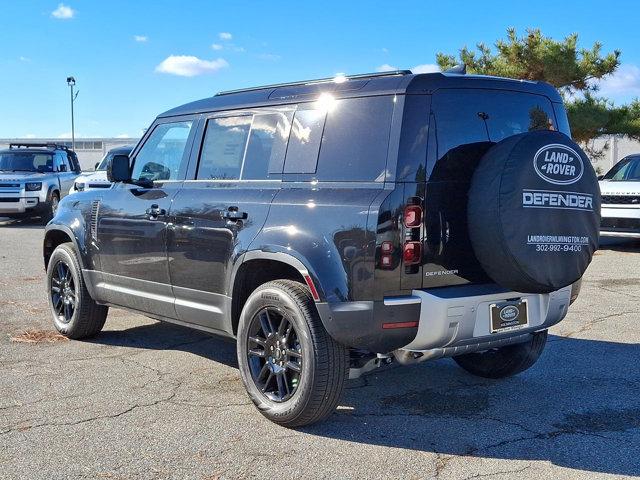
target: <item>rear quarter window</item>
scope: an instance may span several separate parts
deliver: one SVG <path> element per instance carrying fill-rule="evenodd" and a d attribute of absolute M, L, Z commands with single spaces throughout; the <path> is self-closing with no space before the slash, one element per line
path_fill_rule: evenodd
<path fill-rule="evenodd" d="M 305 104 L 298 107 L 293 120 L 285 162 L 284 174 L 307 174 L 307 178 L 314 178 L 321 181 L 384 181 L 385 176 L 391 121 L 394 105 L 393 96 L 381 96 L 344 99 Z"/>

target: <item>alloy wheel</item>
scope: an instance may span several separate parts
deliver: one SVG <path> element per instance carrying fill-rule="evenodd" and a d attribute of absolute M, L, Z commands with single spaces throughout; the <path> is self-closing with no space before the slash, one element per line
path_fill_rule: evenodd
<path fill-rule="evenodd" d="M 275 402 L 284 402 L 292 397 L 300 384 L 302 372 L 303 353 L 298 334 L 289 314 L 282 309 L 275 307 L 264 307 L 252 318 L 249 328 L 247 351 L 248 362 L 253 382 L 263 395 Z"/>
<path fill-rule="evenodd" d="M 50 292 L 52 304 L 56 315 L 61 323 L 69 323 L 73 316 L 77 302 L 77 298 L 75 286 L 71 269 L 64 261 L 58 261 L 54 267 L 51 279 L 51 283 Z"/>

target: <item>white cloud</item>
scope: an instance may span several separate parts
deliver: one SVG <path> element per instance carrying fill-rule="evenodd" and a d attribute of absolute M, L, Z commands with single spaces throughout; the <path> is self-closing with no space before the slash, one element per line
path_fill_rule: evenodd
<path fill-rule="evenodd" d="M 130 138 L 128 134 L 124 133 L 122 134 L 120 134 L 115 137 L 116 138 Z"/>
<path fill-rule="evenodd" d="M 51 14 L 52 17 L 59 19 L 70 19 L 74 17 L 76 13 L 71 7 L 60 3 L 57 8 Z"/>
<path fill-rule="evenodd" d="M 211 45 L 211 47 L 212 49 L 218 51 L 223 49 L 224 48 L 223 45 L 215 43 Z"/>
<path fill-rule="evenodd" d="M 622 66 L 612 75 L 598 82 L 600 89 L 600 93 L 606 96 L 630 97 L 640 95 L 640 68 L 635 65 L 628 64 Z"/>
<path fill-rule="evenodd" d="M 22 62 L 28 63 L 31 62 L 31 59 L 27 57 L 23 56 L 20 56 L 19 59 Z"/>
<path fill-rule="evenodd" d="M 57 138 L 62 139 L 70 139 L 71 137 L 71 132 L 66 132 L 66 133 L 59 134 Z"/>
<path fill-rule="evenodd" d="M 21 138 L 29 139 L 33 139 L 36 138 L 36 135 L 32 133 L 29 133 L 25 135 Z"/>
<path fill-rule="evenodd" d="M 133 37 L 136 42 L 140 42 L 143 43 L 148 41 L 148 37 L 143 35 L 134 35 Z"/>
<path fill-rule="evenodd" d="M 385 64 L 378 66 L 376 69 L 377 72 L 381 72 L 392 71 L 398 70 L 398 67 L 387 64 Z"/>
<path fill-rule="evenodd" d="M 231 33 L 225 32 L 220 32 L 219 35 L 218 35 L 221 40 L 225 40 L 226 41 L 230 40 L 233 38 Z"/>
<path fill-rule="evenodd" d="M 381 52 L 387 54 L 385 53 L 389 53 L 389 49 L 385 47 L 386 48 L 382 48 L 381 51 Z"/>
<path fill-rule="evenodd" d="M 411 68 L 411 70 L 414 74 L 423 73 L 429 73 L 440 72 L 440 67 L 436 64 L 420 64 L 422 65 L 417 65 Z"/>
<path fill-rule="evenodd" d="M 281 59 L 281 55 L 267 53 L 263 53 L 258 55 L 258 58 L 262 60 L 271 61 L 277 61 Z"/>
<path fill-rule="evenodd" d="M 214 73 L 223 68 L 228 67 L 228 62 L 222 58 L 211 60 L 203 60 L 195 56 L 179 55 L 170 55 L 157 66 L 155 70 L 156 72 L 176 75 L 180 76 L 191 77 L 203 74 L 209 74 Z"/>

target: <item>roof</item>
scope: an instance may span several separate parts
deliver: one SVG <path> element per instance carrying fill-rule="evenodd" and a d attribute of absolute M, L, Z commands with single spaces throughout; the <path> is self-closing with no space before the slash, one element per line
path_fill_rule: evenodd
<path fill-rule="evenodd" d="M 562 102 L 561 97 L 554 87 L 544 82 L 518 80 L 498 77 L 448 73 L 411 74 L 406 70 L 384 74 L 372 74 L 344 78 L 339 82 L 329 79 L 313 80 L 288 84 L 273 85 L 220 93 L 215 96 L 189 103 L 172 109 L 159 115 L 159 117 L 166 117 L 233 109 L 248 108 L 272 104 L 275 105 L 299 102 L 312 99 L 323 93 L 330 93 L 338 98 L 345 97 L 393 94 L 428 94 L 444 88 L 471 88 L 504 89 L 544 95 L 554 102 Z"/>
<path fill-rule="evenodd" d="M 6 153 L 9 152 L 16 152 L 37 153 L 48 152 L 53 153 L 56 151 L 67 151 L 71 152 L 71 150 L 64 146 L 59 145 L 52 143 L 40 143 L 18 142 L 13 142 L 9 144 L 9 148 L 1 149 L 0 148 L 0 152 Z"/>
<path fill-rule="evenodd" d="M 114 153 L 129 153 L 134 149 L 135 145 L 122 145 L 124 146 L 119 146 L 109 149 L 109 153 L 113 152 Z"/>

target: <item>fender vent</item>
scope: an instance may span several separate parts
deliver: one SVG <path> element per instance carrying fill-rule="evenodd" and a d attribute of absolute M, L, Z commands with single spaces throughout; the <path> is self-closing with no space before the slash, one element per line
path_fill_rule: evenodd
<path fill-rule="evenodd" d="M 94 200 L 91 207 L 90 224 L 90 233 L 93 240 L 97 240 L 98 215 L 100 206 L 100 200 Z"/>

